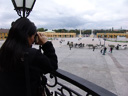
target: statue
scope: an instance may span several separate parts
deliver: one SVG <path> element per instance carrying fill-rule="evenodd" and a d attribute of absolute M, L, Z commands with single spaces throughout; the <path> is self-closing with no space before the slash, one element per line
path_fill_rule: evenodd
<path fill-rule="evenodd" d="M 92 29 L 90 37 L 93 38 L 94 38 L 93 29 Z"/>

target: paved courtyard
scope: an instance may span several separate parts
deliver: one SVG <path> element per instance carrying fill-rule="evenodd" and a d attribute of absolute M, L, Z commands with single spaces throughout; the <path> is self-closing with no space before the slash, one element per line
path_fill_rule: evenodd
<path fill-rule="evenodd" d="M 107 51 L 106 55 L 102 55 L 100 52 L 100 49 L 95 49 L 95 51 L 94 51 L 86 46 L 83 48 L 73 48 L 70 50 L 69 51 L 69 46 L 66 45 L 67 41 L 72 41 L 82 43 L 80 42 L 87 44 L 99 44 L 99 39 L 95 38 L 93 42 L 92 39 L 93 38 L 83 38 L 82 40 L 78 41 L 78 39 L 65 40 L 65 42 L 63 42 L 61 46 L 59 43 L 59 41 L 53 41 L 53 43 L 54 45 L 58 43 L 58 46 L 55 46 L 57 55 L 58 55 L 59 64 L 59 68 L 67 71 L 78 76 L 90 81 L 120 96 L 128 96 L 128 49 L 124 50 L 113 50 L 113 53 L 110 53 L 109 50 L 108 44 L 115 44 L 115 45 L 119 44 L 124 45 L 124 43 L 118 43 L 110 42 L 106 41 L 105 44 L 107 47 Z M 101 43 L 104 44 L 104 42 L 105 41 L 101 40 Z"/>
<path fill-rule="evenodd" d="M 76 75 L 96 84 L 118 95 L 119 96 L 128 96 L 128 49 L 124 50 L 113 50 L 113 53 L 110 53 L 109 50 L 108 44 L 116 44 L 114 45 L 120 44 L 118 43 L 110 42 L 106 41 L 105 44 L 107 46 L 107 50 L 106 55 L 102 55 L 100 52 L 100 49 L 95 49 L 95 51 L 93 51 L 90 47 L 90 49 L 86 46 L 83 48 L 73 48 L 70 50 L 69 51 L 69 46 L 65 45 L 67 44 L 67 41 L 71 41 L 75 43 L 77 42 L 78 43 L 91 44 L 99 44 L 100 42 L 100 40 L 96 38 L 92 42 L 92 38 L 82 38 L 82 40 L 78 40 L 78 38 L 68 38 L 63 40 L 66 40 L 61 44 L 58 42 L 62 39 L 52 41 L 54 46 L 55 46 L 57 57 L 58 55 L 59 67 L 59 68 Z M 104 42 L 101 38 L 101 43 L 104 44 Z M 1 45 L 3 41 L 0 41 L 0 45 Z M 124 43 L 120 43 L 122 45 L 124 45 Z M 37 47 L 39 46 L 35 46 L 33 47 Z"/>

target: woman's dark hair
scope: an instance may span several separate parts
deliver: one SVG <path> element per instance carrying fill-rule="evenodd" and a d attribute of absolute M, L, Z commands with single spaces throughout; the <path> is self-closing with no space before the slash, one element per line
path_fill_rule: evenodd
<path fill-rule="evenodd" d="M 36 27 L 29 19 L 25 18 L 20 18 L 18 19 L 14 22 L 13 22 L 9 31 L 9 32 L 8 36 L 6 40 L 2 46 L 0 50 L 0 70 L 11 70 L 16 66 L 18 65 L 21 60 L 26 49 L 26 48 L 30 47 L 28 43 L 28 37 L 30 37 L 36 33 Z"/>

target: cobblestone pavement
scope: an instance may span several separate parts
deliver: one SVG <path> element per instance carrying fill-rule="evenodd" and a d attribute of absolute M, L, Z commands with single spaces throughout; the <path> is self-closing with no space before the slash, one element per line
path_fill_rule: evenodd
<path fill-rule="evenodd" d="M 59 68 L 76 75 L 96 84 L 118 95 L 119 96 L 128 96 L 128 56 L 128 49 L 122 50 L 113 50 L 113 53 L 110 53 L 109 50 L 108 44 L 112 44 L 116 45 L 119 44 L 123 45 L 124 43 L 117 43 L 106 41 L 105 44 L 107 47 L 107 51 L 105 55 L 103 55 L 100 53 L 100 49 L 96 48 L 94 52 L 90 47 L 90 49 L 86 46 L 82 48 L 73 48 L 70 50 L 69 51 L 69 46 L 67 45 L 67 41 L 71 41 L 75 43 L 77 42 L 78 43 L 91 44 L 99 44 L 101 40 L 102 45 L 104 42 L 102 39 L 100 40 L 96 38 L 92 42 L 92 38 L 82 38 L 82 40 L 78 40 L 78 38 L 68 38 L 63 40 L 66 40 L 61 44 L 58 42 L 62 39 L 52 41 L 54 46 L 56 50 L 56 53 L 58 57 L 59 64 Z M 0 46 L 2 43 L 2 41 L 0 41 Z M 37 48 L 39 46 L 33 46 Z M 125 44 L 127 44 L 128 45 L 126 42 Z"/>

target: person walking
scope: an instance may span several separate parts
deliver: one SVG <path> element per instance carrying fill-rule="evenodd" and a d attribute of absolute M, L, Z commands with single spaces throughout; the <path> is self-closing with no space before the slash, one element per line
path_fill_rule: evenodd
<path fill-rule="evenodd" d="M 100 52 L 102 53 L 104 48 L 102 46 Z"/>
<path fill-rule="evenodd" d="M 70 51 L 73 46 L 73 42 L 72 42 L 70 43 L 69 44 L 69 50 L 70 48 Z"/>
<path fill-rule="evenodd" d="M 95 46 L 93 44 L 93 52 L 95 50 Z"/>
<path fill-rule="evenodd" d="M 113 48 L 113 47 L 110 47 L 110 51 L 112 54 Z"/>
<path fill-rule="evenodd" d="M 67 45 L 69 45 L 69 41 L 68 40 Z"/>
<path fill-rule="evenodd" d="M 58 67 L 58 62 L 56 53 L 52 43 L 49 41 L 47 41 L 47 37 L 43 34 L 39 33 L 37 33 L 37 30 L 35 24 L 28 19 L 26 18 L 20 18 L 14 22 L 10 28 L 8 36 L 6 40 L 2 46 L 0 50 L 0 96 L 29 96 L 26 94 L 31 94 L 31 96 L 42 96 L 43 92 L 41 85 L 40 76 L 41 78 L 42 74 L 50 73 L 56 71 Z M 34 42 L 36 34 L 37 34 L 39 40 L 38 44 L 40 45 L 41 50 L 43 50 L 43 54 L 39 49 L 32 48 L 32 46 Z"/>
<path fill-rule="evenodd" d="M 62 45 L 62 40 L 60 40 L 59 42 L 60 44 L 60 48 Z"/>
<path fill-rule="evenodd" d="M 116 49 L 119 50 L 119 44 L 117 44 Z"/>
<path fill-rule="evenodd" d="M 104 56 L 107 50 L 106 46 L 105 48 L 104 46 L 103 54 Z"/>

